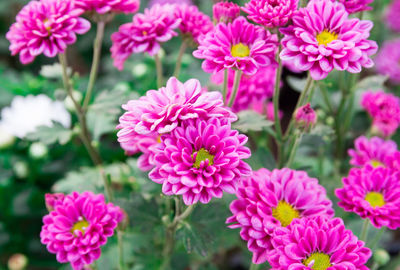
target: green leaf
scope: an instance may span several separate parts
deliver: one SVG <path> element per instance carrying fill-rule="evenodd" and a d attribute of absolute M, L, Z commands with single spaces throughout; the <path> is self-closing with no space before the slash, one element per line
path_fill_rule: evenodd
<path fill-rule="evenodd" d="M 237 129 L 243 132 L 254 131 L 261 131 L 273 125 L 273 122 L 266 119 L 266 116 L 260 114 L 254 111 L 250 110 L 246 110 L 238 113 L 238 118 L 240 119 L 234 123 L 233 124 L 233 128 Z"/>
<path fill-rule="evenodd" d="M 300 78 L 292 76 L 288 76 L 287 79 L 287 81 L 290 87 L 294 90 L 298 92 L 302 92 L 304 89 L 305 88 L 307 79 L 305 78 Z"/>
<path fill-rule="evenodd" d="M 355 98 L 354 99 L 354 109 L 357 113 L 357 111 L 362 111 L 363 109 L 361 106 L 361 98 L 364 92 L 368 90 L 376 91 L 385 89 L 384 85 L 388 78 L 387 76 L 379 75 L 373 75 L 375 76 L 370 76 L 363 79 L 356 84 L 354 91 Z"/>
<path fill-rule="evenodd" d="M 47 145 L 52 144 L 57 142 L 63 145 L 70 141 L 71 138 L 73 134 L 73 131 L 64 127 L 59 123 L 55 122 L 53 122 L 53 126 L 51 127 L 45 126 L 41 126 L 37 128 L 35 132 L 29 133 L 26 138 L 29 140 L 35 141 L 39 141 Z"/>
<path fill-rule="evenodd" d="M 185 222 L 183 224 L 182 222 L 182 227 L 178 230 L 177 234 L 177 238 L 181 240 L 185 248 L 188 253 L 196 252 L 205 258 L 208 254 L 209 250 L 208 245 L 212 239 L 212 238 L 208 236 L 206 237 L 199 232 L 196 227 L 191 226 L 189 223 Z"/>

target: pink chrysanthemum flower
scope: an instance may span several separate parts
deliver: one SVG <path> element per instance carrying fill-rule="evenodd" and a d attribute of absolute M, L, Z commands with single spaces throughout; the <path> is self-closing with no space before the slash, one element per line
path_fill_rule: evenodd
<path fill-rule="evenodd" d="M 179 35 L 174 31 L 179 25 L 181 21 L 173 16 L 173 6 L 169 5 L 155 5 L 149 9 L 145 9 L 144 13 L 136 14 L 133 18 L 133 22 L 124 24 L 120 27 L 118 32 L 112 34 L 111 38 L 113 42 L 111 49 L 112 57 L 114 60 L 114 64 L 119 70 L 123 69 L 124 62 L 134 53 L 141 53 L 146 52 L 152 56 L 158 53 L 161 47 L 160 44 L 170 40 L 173 37 Z"/>
<path fill-rule="evenodd" d="M 309 70 L 311 75 L 314 80 L 319 80 L 324 79 L 333 69 L 350 71 L 352 73 L 357 73 L 361 72 L 362 67 L 369 68 L 373 66 L 373 62 L 369 57 L 377 52 L 377 45 L 375 41 L 367 40 L 369 33 L 373 26 L 373 22 L 350 17 L 341 3 L 322 0 L 311 0 L 306 8 L 302 8 L 293 15 L 293 24 L 286 28 L 282 28 L 281 32 L 285 35 L 282 42 L 284 48 L 280 55 L 281 59 L 285 61 L 294 61 L 296 68 L 305 71 Z"/>
<path fill-rule="evenodd" d="M 345 7 L 347 12 L 350 14 L 351 14 L 364 11 L 372 10 L 373 9 L 369 6 L 367 6 L 375 0 L 339 0 Z M 337 1 L 335 0 L 330 0 L 333 1 Z"/>
<path fill-rule="evenodd" d="M 76 5 L 86 11 L 94 11 L 100 14 L 104 14 L 113 12 L 114 13 L 124 13 L 128 14 L 137 12 L 139 8 L 140 4 L 140 0 L 75 0 Z"/>
<path fill-rule="evenodd" d="M 343 179 L 344 188 L 336 189 L 335 194 L 340 200 L 337 204 L 348 212 L 354 212 L 359 215 L 364 219 L 368 217 L 373 225 L 378 228 L 385 226 L 394 230 L 400 227 L 400 171 L 389 168 L 380 167 L 376 168 L 368 165 L 363 168 L 355 168 L 351 169 L 348 176 Z"/>
<path fill-rule="evenodd" d="M 400 39 L 393 40 L 384 42 L 382 47 L 377 55 L 375 59 L 377 72 L 384 75 L 389 76 L 391 82 L 396 84 L 400 84 Z M 400 4 L 399 7 L 400 10 Z"/>
<path fill-rule="evenodd" d="M 262 27 L 251 24 L 243 17 L 239 17 L 231 23 L 226 24 L 222 23 L 217 24 L 215 28 L 200 40 L 200 46 L 193 54 L 196 58 L 203 59 L 202 67 L 205 72 L 212 73 L 216 73 L 222 70 L 231 68 L 241 70 L 247 75 L 254 75 L 260 67 L 267 66 L 275 62 L 274 55 L 276 48 L 276 43 L 271 34 Z"/>
<path fill-rule="evenodd" d="M 224 23 L 232 22 L 235 19 L 240 16 L 240 8 L 237 4 L 227 1 L 223 1 L 221 2 L 215 3 L 213 6 L 213 18 L 215 23 L 223 22 Z"/>
<path fill-rule="evenodd" d="M 349 156 L 351 157 L 350 164 L 354 166 L 362 167 L 368 164 L 374 167 L 385 166 L 387 165 L 387 159 L 397 151 L 397 146 L 395 142 L 390 140 L 386 141 L 378 137 L 373 137 L 369 139 L 364 136 L 361 136 L 354 141 L 355 149 L 349 149 L 348 152 Z"/>
<path fill-rule="evenodd" d="M 43 0 L 39 1 L 32 1 L 22 8 L 16 17 L 16 21 L 11 27 L 6 37 L 11 43 L 9 48 L 13 55 L 19 54 L 20 61 L 24 64 L 31 63 L 38 55 L 43 54 L 48 57 L 54 57 L 60 53 L 64 53 L 68 45 L 74 44 L 77 38 L 75 34 L 85 34 L 90 28 L 90 23 L 86 20 L 79 17 L 83 12 L 83 10 L 75 7 L 73 1 L 67 0 Z"/>
<path fill-rule="evenodd" d="M 251 167 L 242 160 L 249 158 L 251 154 L 249 149 L 244 146 L 247 141 L 247 137 L 232 129 L 229 120 L 213 118 L 206 121 L 202 119 L 192 120 L 187 120 L 169 134 L 162 136 L 162 141 L 159 151 L 155 157 L 156 166 L 149 174 L 150 179 L 157 183 L 162 184 L 162 190 L 165 195 L 182 195 L 185 205 L 192 205 L 199 201 L 204 204 L 209 202 L 213 197 L 220 198 L 223 196 L 223 192 L 235 193 L 237 183 L 241 177 L 245 177 L 251 175 Z"/>
<path fill-rule="evenodd" d="M 276 65 L 269 65 L 271 66 L 261 67 L 254 75 L 250 76 L 246 75 L 242 76 L 236 98 L 232 107 L 235 112 L 252 108 L 255 103 L 265 103 L 269 98 L 273 97 L 274 91 L 276 71 Z M 228 72 L 228 86 L 227 99 L 229 99 L 232 93 L 234 81 L 235 71 L 231 69 Z M 221 71 L 211 76 L 211 81 L 216 84 L 222 85 L 224 80 L 224 72 Z"/>
<path fill-rule="evenodd" d="M 366 264 L 371 255 L 371 250 L 365 246 L 365 243 L 357 238 L 352 231 L 346 229 L 343 220 L 339 218 L 329 219 L 322 217 L 297 219 L 289 226 L 285 228 L 280 228 L 276 230 L 273 240 L 275 249 L 273 254 L 270 259 L 270 264 L 277 270 L 342 270 L 346 269 L 369 270 Z"/>
<path fill-rule="evenodd" d="M 108 238 L 114 234 L 114 230 L 123 219 L 124 215 L 121 209 L 111 203 L 106 203 L 103 194 L 96 195 L 90 192 L 85 192 L 81 194 L 74 192 L 55 204 L 55 209 L 47 215 L 43 217 L 43 226 L 40 235 L 42 243 L 46 245 L 49 252 L 57 255 L 57 260 L 61 263 L 65 263 L 69 262 L 74 270 L 79 270 L 84 269 L 85 265 L 90 265 L 101 256 L 101 246 L 105 245 Z"/>
<path fill-rule="evenodd" d="M 49 212 L 53 211 L 57 205 L 62 204 L 63 201 L 65 197 L 65 194 L 61 193 L 48 193 L 46 194 L 45 195 L 45 205 Z"/>
<path fill-rule="evenodd" d="M 153 7 L 151 6 L 158 4 L 162 5 L 167 4 L 182 4 L 191 5 L 194 3 L 190 0 L 151 0 L 148 5 L 149 7 Z"/>
<path fill-rule="evenodd" d="M 241 9 L 248 14 L 248 18 L 253 21 L 266 27 L 270 28 L 281 27 L 286 25 L 291 18 L 298 7 L 299 0 L 252 0 L 248 3 Z"/>
<path fill-rule="evenodd" d="M 400 32 L 400 0 L 393 0 L 390 5 L 387 6 L 386 17 L 385 15 L 386 23 L 386 24 L 392 31 L 396 32 Z"/>
<path fill-rule="evenodd" d="M 248 248 L 253 254 L 253 263 L 257 264 L 264 263 L 268 258 L 273 248 L 271 241 L 274 231 L 278 228 L 287 226 L 292 223 L 294 219 L 301 218 L 321 216 L 329 218 L 333 217 L 334 213 L 331 201 L 327 199 L 325 189 L 319 184 L 317 179 L 309 177 L 306 172 L 293 170 L 285 168 L 280 170 L 274 170 L 271 172 L 265 169 L 254 172 L 252 177 L 247 178 L 240 181 L 236 194 L 238 199 L 232 202 L 230 206 L 233 216 L 227 219 L 227 223 L 233 223 L 229 228 L 241 228 L 240 234 L 243 239 L 248 242 Z"/>
<path fill-rule="evenodd" d="M 314 125 L 316 125 L 315 124 L 317 120 L 317 116 L 315 112 L 311 107 L 310 102 L 305 105 L 300 107 L 295 111 L 294 115 L 296 123 L 299 127 L 306 128 L 308 128 Z"/>
<path fill-rule="evenodd" d="M 206 34 L 212 30 L 214 26 L 209 16 L 199 11 L 198 7 L 194 5 L 177 5 L 175 8 L 175 17 L 181 20 L 181 24 L 178 26 L 181 32 L 185 37 L 189 36 L 194 42 L 199 43 L 199 39 L 201 36 Z"/>
<path fill-rule="evenodd" d="M 168 133 L 178 126 L 181 121 L 199 118 L 205 119 L 214 118 L 225 118 L 234 121 L 238 118 L 230 109 L 223 106 L 222 95 L 218 92 L 203 92 L 199 81 L 194 79 L 189 80 L 183 84 L 173 77 L 167 81 L 167 86 L 156 90 L 149 90 L 146 95 L 136 100 L 129 101 L 123 108 L 128 111 L 120 118 L 120 129 L 119 136 L 133 132 L 137 134 L 146 134 L 157 133 L 159 134 Z"/>
<path fill-rule="evenodd" d="M 394 134 L 400 124 L 400 99 L 392 94 L 381 91 L 374 92 L 372 91 L 367 91 L 362 95 L 361 102 L 362 107 L 369 113 L 373 120 L 372 126 L 372 130 L 382 136 L 388 137 Z"/>

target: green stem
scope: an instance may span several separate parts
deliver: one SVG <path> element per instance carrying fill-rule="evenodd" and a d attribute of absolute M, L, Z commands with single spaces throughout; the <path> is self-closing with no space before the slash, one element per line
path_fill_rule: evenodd
<path fill-rule="evenodd" d="M 259 264 L 257 264 L 251 263 L 249 270 L 258 270 L 259 269 L 261 265 Z"/>
<path fill-rule="evenodd" d="M 370 224 L 369 219 L 365 219 L 362 227 L 361 233 L 359 239 L 365 242 L 366 242 L 367 234 L 368 236 L 369 224 Z"/>
<path fill-rule="evenodd" d="M 386 227 L 382 227 L 384 228 L 381 228 L 379 232 L 376 235 L 372 241 L 370 245 L 370 249 L 373 250 L 380 241 L 382 237 L 386 231 Z"/>
<path fill-rule="evenodd" d="M 229 69 L 225 69 L 224 72 L 224 77 L 223 88 L 222 92 L 224 104 L 227 102 L 227 97 L 228 81 L 228 73 Z"/>
<path fill-rule="evenodd" d="M 330 101 L 325 85 L 322 84 L 324 83 L 320 83 L 319 86 L 323 99 L 328 109 L 329 113 L 333 114 L 332 115 L 333 117 L 334 112 L 333 107 Z"/>
<path fill-rule="evenodd" d="M 105 22 L 101 21 L 97 23 L 97 31 L 96 38 L 94 42 L 94 49 L 91 69 L 88 86 L 86 93 L 86 94 L 83 105 L 83 112 L 86 112 L 91 98 L 94 87 L 98 72 L 99 65 L 100 63 L 102 44 L 104 36 L 105 24 Z"/>
<path fill-rule="evenodd" d="M 236 70 L 235 73 L 233 89 L 228 103 L 228 107 L 232 107 L 235 101 L 238 91 L 240 85 L 240 81 L 243 73 L 241 70 Z"/>
<path fill-rule="evenodd" d="M 278 50 L 276 59 L 278 63 L 278 68 L 276 72 L 276 76 L 275 80 L 273 101 L 274 107 L 274 117 L 275 129 L 277 136 L 277 140 L 278 146 L 283 143 L 282 142 L 282 135 L 283 137 L 282 130 L 279 115 L 279 104 L 280 88 L 280 84 L 282 73 L 282 62 L 279 55 L 282 49 L 281 39 L 282 37 L 280 33 L 278 31 L 278 38 L 279 48 Z"/>
<path fill-rule="evenodd" d="M 302 134 L 300 131 L 299 133 L 295 135 L 294 142 L 293 146 L 291 148 L 289 158 L 287 163 L 285 167 L 290 168 L 292 164 L 298 148 L 300 142 L 302 138 Z"/>
<path fill-rule="evenodd" d="M 125 266 L 123 252 L 124 254 L 123 239 L 123 233 L 122 231 L 118 229 L 117 232 L 118 243 L 118 247 L 119 265 L 119 270 L 125 270 Z"/>
<path fill-rule="evenodd" d="M 374 262 L 371 268 L 371 270 L 377 270 L 379 268 L 379 264 L 376 262 Z"/>
<path fill-rule="evenodd" d="M 174 76 L 177 78 L 178 78 L 181 70 L 182 63 L 182 59 L 185 52 L 187 48 L 187 43 L 186 41 L 182 41 L 182 44 L 180 48 L 174 72 Z"/>
<path fill-rule="evenodd" d="M 160 88 L 162 87 L 163 83 L 163 73 L 162 62 L 158 53 L 154 57 L 155 59 L 157 75 L 157 87 Z"/>

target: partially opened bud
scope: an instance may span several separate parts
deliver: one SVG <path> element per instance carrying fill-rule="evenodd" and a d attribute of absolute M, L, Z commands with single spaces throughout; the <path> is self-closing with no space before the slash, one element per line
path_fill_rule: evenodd
<path fill-rule="evenodd" d="M 47 208 L 49 212 L 53 211 L 54 209 L 57 205 L 62 203 L 64 199 L 65 195 L 62 193 L 56 193 L 50 194 L 52 193 L 49 193 L 45 194 L 45 200 L 46 208 Z"/>
<path fill-rule="evenodd" d="M 235 19 L 240 16 L 240 8 L 237 4 L 227 1 L 222 1 L 224 2 L 219 2 L 213 5 L 213 13 L 214 23 L 217 23 L 216 24 L 220 22 L 226 23 L 231 22 Z"/>
<path fill-rule="evenodd" d="M 311 127 L 315 124 L 317 120 L 317 116 L 315 112 L 311 107 L 309 103 L 305 105 L 300 107 L 295 111 L 294 115 L 296 123 L 296 125 L 300 128 L 302 128 L 307 129 Z"/>

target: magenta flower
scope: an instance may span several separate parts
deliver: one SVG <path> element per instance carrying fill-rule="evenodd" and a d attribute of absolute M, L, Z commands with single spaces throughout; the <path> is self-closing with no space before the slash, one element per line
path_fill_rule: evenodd
<path fill-rule="evenodd" d="M 247 137 L 232 129 L 229 120 L 213 118 L 206 121 L 202 119 L 190 120 L 184 121 L 180 126 L 176 128 L 169 134 L 162 136 L 162 142 L 158 152 L 155 157 L 156 166 L 149 174 L 150 179 L 157 183 L 162 184 L 162 190 L 165 195 L 182 195 L 185 205 L 192 205 L 199 201 L 204 204 L 208 203 L 213 197 L 220 198 L 223 196 L 223 192 L 235 193 L 237 183 L 241 177 L 245 177 L 251 175 L 251 167 L 242 160 L 249 158 L 251 154 L 249 149 L 244 146 L 247 141 Z"/>
<path fill-rule="evenodd" d="M 273 102 L 267 102 L 267 104 L 262 106 L 263 107 L 257 106 L 259 107 L 253 107 L 254 110 L 262 114 L 266 114 L 268 120 L 273 121 L 274 121 L 275 117 L 274 106 Z M 279 109 L 278 115 L 279 119 L 282 119 L 283 115 L 283 112 L 280 110 Z M 256 108 L 262 108 L 262 110 L 258 109 Z"/>
<path fill-rule="evenodd" d="M 388 137 L 394 134 L 400 124 L 400 99 L 392 94 L 381 91 L 374 92 L 372 91 L 367 91 L 362 95 L 361 102 L 362 107 L 369 113 L 373 120 L 372 126 L 372 130 L 382 136 Z"/>
<path fill-rule="evenodd" d="M 223 107 L 222 95 L 218 92 L 203 92 L 199 81 L 194 79 L 189 80 L 183 84 L 173 77 L 167 81 L 167 86 L 157 90 L 149 90 L 146 95 L 136 100 L 130 100 L 127 104 L 122 106 L 127 111 L 120 119 L 120 123 L 119 128 L 121 128 L 120 137 L 133 131 L 139 134 L 147 134 L 156 133 L 161 134 L 168 133 L 178 126 L 181 121 L 199 118 L 203 119 L 216 118 L 225 118 L 234 121 L 237 119 L 236 115 L 229 110 L 231 109 Z"/>
<path fill-rule="evenodd" d="M 124 62 L 134 53 L 141 53 L 146 52 L 150 55 L 153 56 L 158 53 L 161 47 L 160 44 L 168 41 L 173 37 L 179 35 L 174 31 L 179 25 L 181 21 L 173 16 L 173 6 L 167 5 L 155 5 L 150 9 L 145 9 L 144 13 L 138 13 L 133 18 L 133 22 L 124 24 L 120 27 L 118 32 L 112 34 L 111 38 L 113 42 L 111 49 L 112 57 L 114 60 L 114 64 L 119 70 L 123 70 Z"/>
<path fill-rule="evenodd" d="M 400 39 L 393 40 L 384 42 L 382 47 L 377 55 L 375 59 L 377 72 L 384 75 L 389 76 L 391 82 L 395 84 L 400 84 Z M 400 9 L 400 4 L 399 7 Z M 399 15 L 400 17 L 400 12 Z"/>
<path fill-rule="evenodd" d="M 20 61 L 24 64 L 31 63 L 38 55 L 43 54 L 48 57 L 54 57 L 60 53 L 64 53 L 68 45 L 74 44 L 77 38 L 75 34 L 85 34 L 90 28 L 90 23 L 86 20 L 79 17 L 83 12 L 83 10 L 75 7 L 73 1 L 67 0 L 43 0 L 39 1 L 32 1 L 22 8 L 16 17 L 16 21 L 11 27 L 6 37 L 10 42 L 9 48 L 13 55 L 19 54 Z"/>
<path fill-rule="evenodd" d="M 311 75 L 314 80 L 320 80 L 325 78 L 333 69 L 342 70 L 346 70 L 352 73 L 357 73 L 361 72 L 362 67 L 369 68 L 373 66 L 373 62 L 369 57 L 377 52 L 377 45 L 375 41 L 367 40 L 369 33 L 373 26 L 373 22 L 354 18 L 348 18 L 349 15 L 341 3 L 323 0 L 311 0 L 306 8 L 302 8 L 293 15 L 293 24 L 286 28 L 282 28 L 281 31 L 285 36 L 282 42 L 284 48 L 280 55 L 282 61 L 294 61 L 295 67 L 301 70 L 305 71 L 309 70 Z"/>
<path fill-rule="evenodd" d="M 339 0 L 345 7 L 347 12 L 350 14 L 370 10 L 372 10 L 372 8 L 367 6 L 375 0 Z M 337 0 L 333 0 L 331 1 L 335 1 Z"/>
<path fill-rule="evenodd" d="M 391 4 L 387 6 L 387 9 L 385 19 L 386 24 L 388 27 L 390 29 L 395 32 L 400 32 L 400 0 L 392 0 Z"/>
<path fill-rule="evenodd" d="M 83 270 L 85 265 L 90 265 L 101 256 L 101 246 L 105 245 L 108 238 L 114 234 L 114 230 L 123 219 L 124 215 L 121 209 L 111 203 L 106 204 L 102 194 L 96 195 L 90 192 L 85 192 L 81 194 L 74 192 L 55 204 L 55 209 L 47 215 L 43 217 L 43 226 L 40 234 L 41 242 L 46 245 L 49 252 L 57 255 L 57 260 L 61 263 L 65 263 L 69 262 L 74 270 Z"/>
<path fill-rule="evenodd" d="M 239 17 L 231 23 L 226 24 L 222 23 L 217 24 L 213 31 L 211 31 L 200 40 L 200 46 L 193 54 L 196 58 L 203 59 L 202 67 L 205 72 L 212 73 L 216 73 L 222 70 L 231 68 L 243 71 L 247 75 L 254 75 L 260 67 L 267 66 L 275 62 L 274 55 L 276 48 L 276 43 L 271 34 L 262 27 L 251 24 L 243 17 Z"/>
<path fill-rule="evenodd" d="M 252 177 L 246 178 L 239 182 L 238 189 L 236 193 L 238 199 L 231 203 L 230 210 L 234 215 L 227 219 L 227 223 L 232 223 L 229 228 L 241 228 L 240 236 L 247 242 L 248 248 L 253 254 L 253 263 L 258 264 L 266 262 L 273 250 L 272 242 L 271 242 L 274 232 L 278 228 L 285 227 L 292 223 L 294 219 L 320 216 L 328 218 L 332 218 L 334 214 L 331 201 L 327 199 L 325 189 L 319 184 L 317 179 L 309 177 L 306 172 L 293 170 L 285 168 L 283 169 L 270 171 L 262 169 L 253 173 Z"/>
<path fill-rule="evenodd" d="M 86 11 L 94 11 L 100 14 L 111 13 L 111 12 L 116 13 L 122 13 L 122 12 L 127 14 L 131 13 L 135 13 L 138 11 L 140 4 L 140 0 L 75 0 L 76 6 L 80 7 Z"/>
<path fill-rule="evenodd" d="M 322 217 L 315 218 L 297 219 L 289 226 L 285 228 L 281 227 L 276 230 L 273 240 L 272 239 L 275 248 L 274 253 L 271 257 L 270 264 L 277 270 L 342 270 L 346 269 L 369 270 L 366 264 L 371 255 L 371 250 L 365 246 L 365 243 L 357 238 L 352 231 L 346 229 L 342 219 L 339 218 L 329 219 Z"/>
<path fill-rule="evenodd" d="M 232 22 L 235 19 L 240 16 L 240 8 L 237 4 L 227 1 L 221 1 L 223 2 L 218 2 L 213 5 L 213 18 L 215 23 L 223 22 L 224 23 Z"/>
<path fill-rule="evenodd" d="M 181 32 L 185 37 L 189 36 L 194 42 L 199 43 L 199 39 L 201 36 L 206 34 L 212 30 L 214 26 L 209 16 L 199 11 L 197 6 L 193 5 L 184 5 L 183 4 L 175 6 L 175 17 L 181 20 L 181 24 L 178 26 Z"/>
<path fill-rule="evenodd" d="M 48 193 L 46 194 L 45 195 L 45 205 L 49 212 L 53 211 L 57 205 L 62 204 L 62 203 L 65 197 L 65 194 L 61 193 Z"/>
<path fill-rule="evenodd" d="M 182 4 L 191 5 L 194 3 L 190 0 L 151 0 L 148 5 L 150 7 L 157 4 L 163 5 L 168 4 Z"/>
<path fill-rule="evenodd" d="M 350 170 L 349 175 L 342 180 L 344 185 L 343 188 L 336 189 L 335 194 L 340 200 L 337 204 L 348 212 L 354 212 L 364 219 L 368 217 L 373 225 L 378 228 L 385 226 L 394 230 L 400 227 L 400 171 L 389 168 L 380 167 L 376 168 L 368 165 L 363 168 L 354 168 Z"/>
<path fill-rule="evenodd" d="M 364 136 L 361 136 L 354 141 L 355 149 L 349 149 L 348 152 L 349 156 L 351 157 L 350 164 L 354 166 L 362 167 L 368 164 L 374 167 L 385 166 L 387 165 L 387 159 L 397 151 L 397 146 L 395 142 L 390 140 L 386 141 L 378 137 L 373 137 L 369 139 Z"/>
<path fill-rule="evenodd" d="M 298 7 L 299 0 L 252 0 L 248 3 L 241 9 L 248 14 L 248 18 L 253 21 L 266 27 L 270 28 L 281 27 L 286 25 L 291 18 Z"/>
<path fill-rule="evenodd" d="M 252 108 L 260 103 L 265 104 L 267 100 L 273 96 L 274 92 L 275 81 L 276 71 L 276 65 L 269 65 L 271 66 L 261 67 L 253 76 L 246 75 L 242 76 L 240 84 L 236 98 L 233 105 L 233 111 L 237 112 L 248 109 Z M 231 68 L 228 72 L 228 88 L 227 99 L 229 99 L 232 93 L 235 73 Z M 216 84 L 222 85 L 224 80 L 224 72 L 221 71 L 211 76 L 211 81 Z"/>
<path fill-rule="evenodd" d="M 306 128 L 308 128 L 314 125 L 317 121 L 317 116 L 315 112 L 311 107 L 310 102 L 305 105 L 300 107 L 295 111 L 294 115 L 296 123 L 299 127 Z"/>

